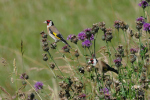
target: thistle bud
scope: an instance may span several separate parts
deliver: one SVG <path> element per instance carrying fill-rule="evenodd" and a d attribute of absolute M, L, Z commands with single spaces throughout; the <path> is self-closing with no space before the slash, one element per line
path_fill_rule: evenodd
<path fill-rule="evenodd" d="M 119 22 L 121 21 L 117 20 L 114 22 L 114 26 L 118 31 L 120 27 Z"/>
<path fill-rule="evenodd" d="M 90 32 L 94 34 L 98 32 L 99 28 L 97 23 L 95 24 L 93 24 L 92 31 L 94 32 Z"/>
<path fill-rule="evenodd" d="M 121 54 L 117 53 L 115 55 L 116 59 L 120 59 L 122 62 L 122 59 Z"/>
<path fill-rule="evenodd" d="M 90 66 L 88 66 L 87 69 L 88 72 L 92 71 L 92 67 Z"/>
<path fill-rule="evenodd" d="M 135 38 L 140 39 L 138 38 L 142 35 L 138 32 L 135 33 Z"/>
<path fill-rule="evenodd" d="M 125 24 L 125 22 L 124 21 L 120 21 L 119 25 L 120 23 L 120 28 L 123 30 L 127 30 L 129 26 L 130 25 Z"/>
<path fill-rule="evenodd" d="M 44 51 L 48 51 L 49 49 L 49 47 L 48 46 L 44 46 L 42 47 Z"/>
<path fill-rule="evenodd" d="M 102 40 L 105 41 L 105 35 L 102 35 Z"/>
<path fill-rule="evenodd" d="M 67 40 L 69 40 L 70 38 L 71 42 L 72 42 L 76 44 L 77 44 L 78 40 L 77 36 L 73 34 L 69 34 L 71 35 L 68 35 Z"/>
<path fill-rule="evenodd" d="M 55 42 L 51 44 L 50 45 L 51 49 L 56 49 L 57 45 Z"/>
<path fill-rule="evenodd" d="M 41 45 L 45 47 L 48 46 L 48 42 L 43 42 L 43 45 Z"/>
<path fill-rule="evenodd" d="M 29 79 L 29 77 L 26 73 L 22 73 L 24 74 L 21 74 L 20 78 L 23 79 L 27 79 L 25 80 Z"/>
<path fill-rule="evenodd" d="M 29 95 L 29 99 L 32 100 L 33 100 L 35 96 L 34 93 L 32 93 Z"/>
<path fill-rule="evenodd" d="M 98 26 L 99 26 L 101 30 L 105 33 L 106 31 L 105 22 L 99 22 Z"/>
<path fill-rule="evenodd" d="M 84 74 L 84 67 L 80 67 L 79 70 L 79 72 Z"/>
<path fill-rule="evenodd" d="M 123 56 L 124 56 L 124 52 L 123 45 L 119 45 L 117 50 L 119 53 L 120 54 Z"/>
<path fill-rule="evenodd" d="M 53 69 L 55 68 L 55 64 L 53 63 L 49 65 L 51 66 L 50 67 Z"/>
<path fill-rule="evenodd" d="M 133 63 L 134 63 L 134 62 L 136 59 L 136 55 L 132 54 L 130 54 L 130 62 Z"/>
<path fill-rule="evenodd" d="M 47 38 L 47 34 L 43 31 L 39 34 L 41 34 L 42 38 Z"/>
<path fill-rule="evenodd" d="M 27 82 L 26 81 L 22 81 L 22 85 L 27 85 Z"/>
<path fill-rule="evenodd" d="M 47 53 L 43 54 L 43 60 L 46 61 L 48 60 L 47 54 L 45 54 Z"/>
<path fill-rule="evenodd" d="M 130 36 L 132 37 L 134 35 L 133 30 L 130 30 Z"/>
<path fill-rule="evenodd" d="M 75 51 L 75 57 L 78 57 L 79 55 L 77 48 Z"/>
<path fill-rule="evenodd" d="M 43 38 L 42 41 L 43 42 L 47 42 L 47 38 Z"/>

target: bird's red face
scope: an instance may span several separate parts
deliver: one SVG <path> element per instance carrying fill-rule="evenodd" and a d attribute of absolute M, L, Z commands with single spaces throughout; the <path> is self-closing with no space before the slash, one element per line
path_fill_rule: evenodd
<path fill-rule="evenodd" d="M 47 27 L 53 26 L 54 24 L 52 20 L 47 20 L 44 22 L 42 23 L 47 23 Z"/>
<path fill-rule="evenodd" d="M 51 20 L 47 20 L 42 23 L 47 23 L 48 26 L 49 24 L 51 21 Z"/>
<path fill-rule="evenodd" d="M 91 60 L 90 58 L 91 63 L 93 64 L 94 63 L 92 58 Z"/>

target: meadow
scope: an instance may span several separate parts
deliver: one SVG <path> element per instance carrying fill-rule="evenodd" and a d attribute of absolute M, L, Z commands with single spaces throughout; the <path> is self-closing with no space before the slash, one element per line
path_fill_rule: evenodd
<path fill-rule="evenodd" d="M 98 100 L 100 99 L 95 92 L 90 88 L 96 88 L 96 79 L 93 80 L 89 75 L 92 75 L 86 71 L 87 61 L 84 61 L 88 58 L 91 59 L 92 55 L 86 47 L 86 51 L 82 45 L 82 41 L 78 41 L 77 45 L 67 39 L 68 35 L 72 34 L 77 35 L 85 29 L 93 27 L 92 24 L 98 23 L 99 30 L 96 36 L 95 45 L 95 49 L 96 53 L 95 55 L 97 59 L 104 59 L 104 61 L 112 67 L 118 70 L 127 70 L 122 72 L 126 72 L 118 75 L 110 72 L 109 74 L 111 78 L 110 79 L 114 78 L 119 81 L 123 86 L 128 84 L 129 90 L 126 90 L 125 95 L 122 91 L 124 91 L 124 87 L 121 87 L 120 92 L 116 93 L 113 85 L 109 97 L 115 97 L 119 100 L 126 98 L 127 99 L 135 99 L 136 92 L 130 93 L 134 91 L 130 88 L 135 86 L 141 86 L 143 82 L 139 82 L 136 80 L 136 75 L 142 75 L 142 68 L 147 59 L 144 53 L 144 61 L 140 54 L 140 49 L 136 55 L 138 57 L 134 63 L 135 67 L 136 65 L 140 69 L 138 73 L 134 72 L 134 68 L 132 63 L 130 61 L 130 48 L 141 48 L 141 44 L 148 48 L 147 55 L 150 51 L 146 44 L 149 34 L 144 31 L 143 28 L 139 30 L 142 32 L 140 39 L 135 37 L 136 36 L 130 37 L 130 30 L 133 30 L 134 34 L 139 31 L 136 27 L 137 27 L 136 19 L 142 16 L 146 18 L 145 22 L 150 23 L 149 14 L 149 7 L 145 8 L 146 13 L 143 12 L 143 8 L 137 5 L 142 1 L 140 0 L 75 0 L 77 1 L 71 0 L 56 0 L 58 1 L 50 0 L 43 1 L 41 0 L 14 0 L 0 0 L 0 7 L 1 11 L 0 16 L 0 30 L 1 34 L 0 39 L 0 80 L 0 99 L 5 100 L 5 99 L 12 100 L 27 100 L 28 96 L 31 96 L 31 93 L 34 93 L 36 99 L 49 100 L 56 100 L 59 98 L 58 94 L 61 89 L 59 82 L 65 80 L 64 82 L 68 81 L 68 77 L 75 78 L 72 76 L 76 76 L 80 80 L 82 80 L 81 76 L 83 77 L 83 81 L 89 85 L 84 84 L 84 88 L 80 94 L 76 93 L 75 96 L 81 95 L 84 91 L 87 100 L 95 100 L 97 96 Z M 40 33 L 43 31 L 47 34 L 46 24 L 42 23 L 46 20 L 52 20 L 59 31 L 62 33 L 64 37 L 71 46 L 70 53 L 65 53 L 62 49 L 65 45 L 64 43 L 60 42 L 57 43 L 57 50 L 49 48 L 49 53 L 54 57 L 51 58 L 48 53 L 43 51 L 42 46 L 42 38 Z M 114 65 L 115 55 L 118 49 L 118 45 L 123 45 L 125 53 L 125 57 L 122 56 L 123 61 L 120 69 Z M 107 28 L 111 28 L 112 33 L 113 37 L 110 42 L 103 41 L 102 38 L 105 33 L 101 29 L 101 25 L 99 25 L 99 22 L 105 22 Z M 119 28 L 119 33 L 116 28 L 115 30 L 114 23 L 116 20 L 123 21 L 129 25 L 129 29 L 123 30 Z M 39 81 L 43 83 L 43 89 L 37 92 L 34 88 L 34 84 Z M 59 71 L 56 65 L 54 69 L 51 69 L 49 65 L 53 63 L 53 59 L 55 61 L 60 69 Z M 145 94 L 145 100 L 149 98 L 148 94 L 150 93 L 148 88 L 144 88 Z M 79 56 L 80 66 L 77 59 L 74 55 L 76 48 L 79 52 Z M 85 68 L 85 74 L 80 73 L 78 70 L 78 66 L 81 67 L 81 66 Z M 24 73 L 28 74 L 29 79 L 20 79 L 20 76 Z M 48 35 L 47 40 L 49 45 L 55 41 Z M 55 75 L 62 76 L 60 71 L 63 73 L 66 78 L 66 80 L 65 79 L 56 78 Z M 43 53 L 47 53 L 48 59 L 47 61 L 43 61 Z M 98 86 L 102 89 L 105 87 L 102 78 L 99 84 L 103 84 L 102 86 Z M 146 80 L 149 76 L 148 72 L 150 68 L 146 68 L 147 73 Z M 132 76 L 133 78 L 126 79 L 126 76 Z M 73 95 L 71 93 L 71 97 L 67 99 L 73 99 Z M 79 100 L 84 100 L 86 99 L 81 97 Z M 94 47 L 94 46 L 90 48 L 92 52 Z M 90 56 L 83 56 L 87 53 Z M 95 76 L 95 71 L 91 73 Z M 68 67 L 71 65 L 73 67 Z M 130 84 L 133 82 L 135 84 Z M 125 73 L 127 74 L 125 77 Z M 66 98 L 63 100 L 67 100 Z M 76 69 L 72 70 L 69 69 Z M 64 53 L 65 57 L 63 55 Z M 127 92 L 131 94 L 126 93 Z"/>

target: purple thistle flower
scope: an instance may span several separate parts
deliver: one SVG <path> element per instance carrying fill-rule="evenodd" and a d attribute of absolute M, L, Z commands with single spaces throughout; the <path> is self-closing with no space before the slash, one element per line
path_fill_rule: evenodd
<path fill-rule="evenodd" d="M 83 94 L 77 97 L 81 98 L 85 98 L 86 96 L 86 94 Z"/>
<path fill-rule="evenodd" d="M 70 34 L 69 36 L 68 34 L 67 40 L 71 39 L 73 35 L 74 34 Z"/>
<path fill-rule="evenodd" d="M 138 5 L 144 9 L 148 6 L 149 6 L 147 2 L 145 1 L 141 1 Z"/>
<path fill-rule="evenodd" d="M 26 73 L 22 73 L 24 74 L 21 74 L 20 79 L 28 79 L 29 77 Z"/>
<path fill-rule="evenodd" d="M 109 90 L 107 88 L 103 88 L 104 94 L 106 93 L 109 94 Z"/>
<path fill-rule="evenodd" d="M 87 32 L 92 31 L 90 30 L 92 29 L 88 28 L 83 31 Z"/>
<path fill-rule="evenodd" d="M 143 28 L 144 26 L 143 30 L 148 31 L 150 31 L 150 23 L 144 23 Z"/>
<path fill-rule="evenodd" d="M 36 90 L 37 91 L 41 89 L 43 89 L 43 83 L 41 82 L 36 82 L 34 86 Z"/>
<path fill-rule="evenodd" d="M 90 40 L 94 40 L 94 35 L 92 34 L 90 38 Z"/>
<path fill-rule="evenodd" d="M 121 59 L 118 59 L 114 60 L 114 62 L 116 67 L 120 67 L 122 64 L 121 63 Z"/>
<path fill-rule="evenodd" d="M 141 16 L 142 17 L 139 17 L 135 20 L 142 22 L 144 25 L 145 22 L 145 18 Z"/>
<path fill-rule="evenodd" d="M 119 59 L 115 59 L 114 62 L 117 63 L 121 63 L 121 60 Z"/>
<path fill-rule="evenodd" d="M 22 75 L 21 74 L 20 79 L 24 79 L 24 76 Z"/>
<path fill-rule="evenodd" d="M 91 40 L 84 40 L 86 41 L 82 42 L 82 46 L 85 47 L 89 48 L 92 44 L 90 41 Z"/>
<path fill-rule="evenodd" d="M 134 53 L 138 52 L 138 50 L 134 48 L 132 48 L 131 47 L 130 52 Z"/>
<path fill-rule="evenodd" d="M 78 35 L 78 39 L 84 41 L 86 37 L 86 36 L 85 32 L 80 32 Z"/>
<path fill-rule="evenodd" d="M 62 47 L 62 49 L 67 49 L 68 47 L 68 45 L 64 45 L 66 46 Z"/>

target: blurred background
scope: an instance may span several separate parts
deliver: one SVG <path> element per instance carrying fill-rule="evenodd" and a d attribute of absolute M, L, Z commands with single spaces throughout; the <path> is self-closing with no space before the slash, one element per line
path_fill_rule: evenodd
<path fill-rule="evenodd" d="M 142 16 L 143 13 L 141 8 L 137 5 L 141 0 L 56 0 L 0 0 L 0 59 L 1 61 L 0 66 L 0 85 L 8 91 L 11 95 L 15 94 L 16 87 L 14 83 L 12 82 L 15 77 L 13 73 L 14 69 L 13 63 L 15 58 L 15 60 L 18 73 L 19 74 L 26 72 L 29 76 L 31 84 L 34 84 L 34 80 L 39 81 L 45 82 L 47 84 L 52 85 L 51 78 L 51 74 L 47 67 L 47 63 L 42 60 L 42 53 L 45 53 L 42 49 L 41 42 L 41 37 L 40 32 L 44 30 L 47 34 L 46 26 L 43 22 L 49 19 L 53 20 L 54 24 L 63 35 L 66 40 L 69 34 L 73 34 L 77 35 L 78 33 L 82 31 L 86 28 L 91 28 L 93 23 L 102 22 L 103 20 L 106 24 L 106 27 L 111 27 L 114 29 L 113 25 L 115 20 L 122 20 L 129 24 L 129 26 L 135 29 L 135 22 L 136 18 Z M 105 45 L 102 43 L 101 36 L 103 33 L 99 30 L 98 37 L 100 39 L 96 41 L 96 45 L 97 49 Z M 23 61 L 21 54 L 21 39 L 23 42 L 23 51 L 24 49 Z M 58 48 L 60 49 L 65 45 L 62 43 L 58 43 Z M 48 36 L 50 43 L 55 41 Z M 67 42 L 74 48 L 75 46 L 69 41 Z M 20 79 L 18 83 L 16 84 L 21 85 L 21 81 Z M 52 55 L 56 55 L 51 50 Z M 2 91 L 0 89 L 0 97 Z M 113 42 L 117 40 L 112 39 Z M 62 62 L 58 60 L 57 62 Z M 27 89 L 31 87 L 28 86 Z M 115 35 L 115 33 L 112 34 Z M 80 41 L 79 44 L 80 45 Z"/>

